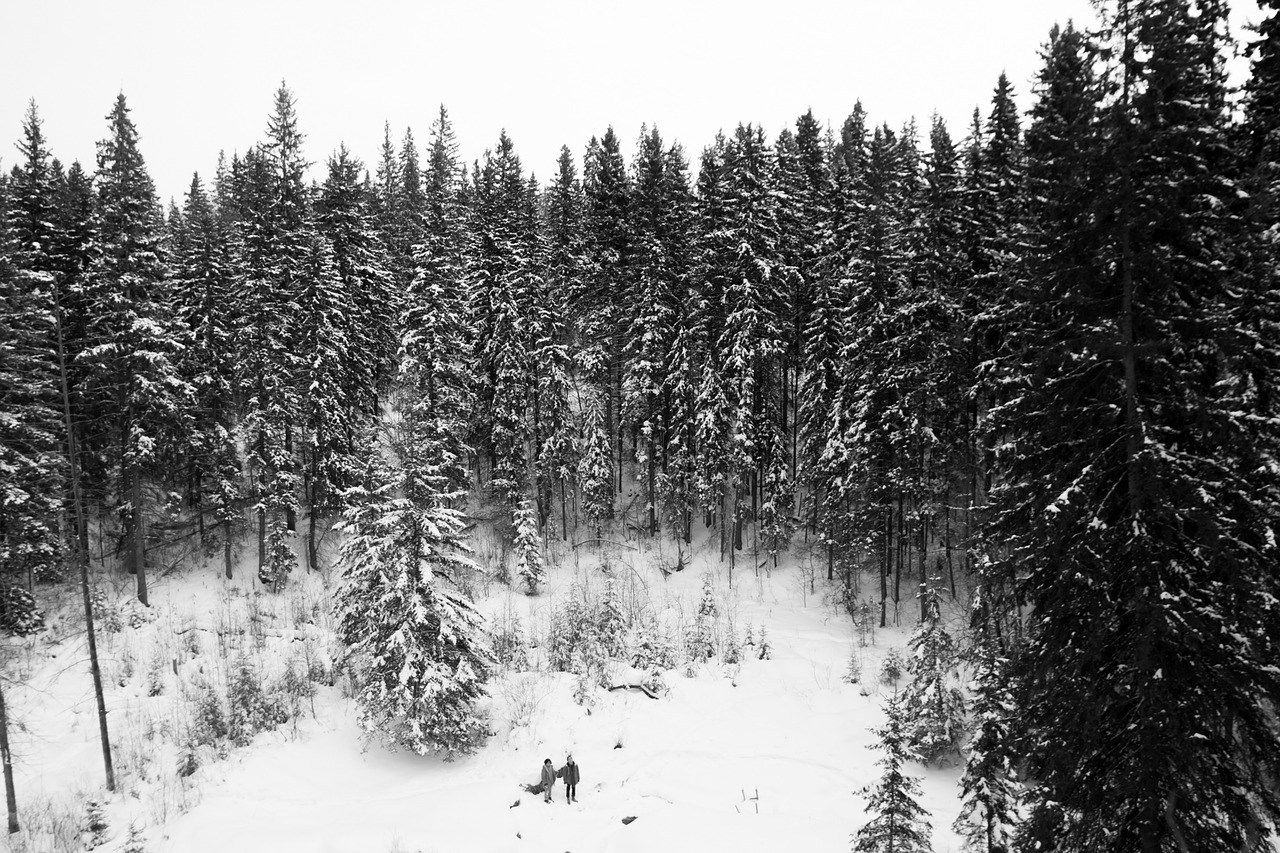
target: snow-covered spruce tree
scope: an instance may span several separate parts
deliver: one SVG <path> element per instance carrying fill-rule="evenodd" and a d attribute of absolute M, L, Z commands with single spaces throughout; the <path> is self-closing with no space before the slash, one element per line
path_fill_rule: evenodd
<path fill-rule="evenodd" d="M 404 393 L 402 406 L 411 410 L 418 430 L 444 454 L 448 492 L 464 492 L 471 486 L 466 432 L 474 411 L 474 378 L 467 317 L 466 236 L 455 141 L 448 118 L 442 107 L 439 119 L 433 126 L 429 162 L 424 193 L 426 200 L 423 242 L 414 255 L 414 275 L 405 303 L 400 351 L 399 382 Z"/>
<path fill-rule="evenodd" d="M 637 479 L 645 490 L 649 531 L 655 533 L 659 524 L 661 473 L 669 469 L 667 433 L 673 428 L 670 394 L 673 384 L 671 357 L 679 330 L 677 319 L 687 289 L 690 254 L 690 221 L 692 201 L 683 155 L 679 148 L 664 149 L 661 135 L 656 128 L 642 128 L 633 165 L 632 219 L 634 230 L 630 270 L 636 285 L 625 343 L 627 355 L 623 383 L 623 426 L 637 436 Z"/>
<path fill-rule="evenodd" d="M 298 344 L 298 314 L 296 302 L 304 286 L 314 230 L 303 176 L 307 166 L 302 150 L 303 139 L 292 94 L 283 84 L 276 92 L 266 142 L 252 148 L 233 168 L 230 182 L 236 215 L 232 237 L 234 264 L 233 290 L 238 309 L 236 380 L 244 398 L 239 428 L 253 482 L 250 496 L 257 522 L 258 579 L 275 590 L 297 564 L 292 550 L 301 480 L 295 434 L 297 414 L 301 409 L 299 386 L 304 369 Z"/>
<path fill-rule="evenodd" d="M 595 619 L 600 640 L 609 656 L 621 659 L 625 654 L 626 632 L 629 624 L 623 610 L 621 595 L 617 581 L 611 576 L 606 578 Z"/>
<path fill-rule="evenodd" d="M 929 813 L 917 802 L 920 795 L 919 780 L 904 773 L 903 765 L 915 757 L 908 743 L 903 709 L 895 696 L 886 705 L 886 723 L 873 731 L 879 738 L 878 748 L 883 756 L 875 763 L 883 769 L 879 782 L 872 788 L 863 789 L 862 795 L 867 799 L 867 810 L 875 816 L 854 834 L 852 850 L 856 853 L 931 853 L 931 827 L 927 820 Z"/>
<path fill-rule="evenodd" d="M 541 539 L 537 526 L 536 508 L 531 500 L 525 498 L 520 504 L 515 513 L 515 536 L 516 574 L 526 586 L 530 595 L 535 595 L 542 584 L 546 583 L 546 573 L 541 552 Z"/>
<path fill-rule="evenodd" d="M 167 468 L 184 447 L 190 431 L 192 388 L 179 374 L 176 359 L 187 343 L 174 321 L 172 306 L 162 285 L 168 274 L 161 246 L 161 220 L 153 185 L 138 147 L 138 134 L 123 94 L 119 94 L 109 115 L 110 135 L 98 143 L 96 191 L 98 232 L 102 247 L 87 275 L 87 293 L 90 303 L 89 333 L 95 344 L 79 356 L 90 371 L 90 395 L 103 406 L 106 427 L 114 438 L 118 463 L 117 508 L 124 536 L 124 564 L 136 577 L 137 597 L 145 605 L 148 600 L 144 553 L 146 505 L 149 493 L 143 481 Z"/>
<path fill-rule="evenodd" d="M 54 346 L 54 304 L 56 296 L 54 259 L 41 248 L 55 239 L 53 207 L 56 197 L 54 174 L 34 103 L 23 122 L 23 139 L 17 144 L 23 158 L 7 185 L 0 183 L 0 340 L 6 342 L 0 351 L 0 433 L 0 584 L 27 583 L 30 578 L 49 574 L 59 557 L 56 523 L 64 482 L 59 444 L 63 434 Z M 0 627 L 20 634 L 39 626 L 40 618 L 29 595 L 17 586 L 4 589 Z"/>
<path fill-rule="evenodd" d="M 623 434 L 621 423 L 621 394 L 627 354 L 624 344 L 628 321 L 636 309 L 632 265 L 635 237 L 631 212 L 632 190 L 618 136 L 611 125 L 599 140 L 593 137 L 584 156 L 583 179 L 585 242 L 589 260 L 581 299 L 577 303 L 579 340 L 582 346 L 583 377 L 597 386 L 603 394 L 605 427 L 609 438 L 609 454 L 616 477 L 613 488 L 620 489 L 624 459 Z"/>
<path fill-rule="evenodd" d="M 560 152 L 557 173 L 543 195 L 542 236 L 545 252 L 544 274 L 546 291 L 558 295 L 554 308 L 563 310 L 554 331 L 564 335 L 565 341 L 553 338 L 540 347 L 537 402 L 543 419 L 542 436 L 537 452 L 538 491 L 544 498 L 549 518 L 555 493 L 559 493 L 560 536 L 567 540 L 570 528 L 568 510 L 577 464 L 577 428 L 569 401 L 569 382 L 578 348 L 569 346 L 567 341 L 575 335 L 574 299 L 583 293 L 583 279 L 586 266 L 583 226 L 583 196 L 571 153 L 566 145 Z"/>
<path fill-rule="evenodd" d="M 186 462 L 186 503 L 197 510 L 212 508 L 215 521 L 223 528 L 224 572 L 230 578 L 233 541 L 242 535 L 243 497 L 233 425 L 235 413 L 233 346 L 232 338 L 234 305 L 231 296 L 231 272 L 227 241 L 216 212 L 198 176 L 193 177 L 182 211 L 182 233 L 174 249 L 174 289 L 177 310 L 191 340 L 179 359 L 179 371 L 192 387 L 195 398 L 193 425 Z M 202 511 L 198 516 L 204 532 Z"/>
<path fill-rule="evenodd" d="M 304 491 L 308 506 L 307 563 L 314 570 L 317 562 L 317 521 L 337 516 L 343 508 L 342 494 L 351 483 L 354 472 L 351 440 L 379 409 L 379 399 L 393 371 L 398 297 L 393 291 L 388 254 L 377 235 L 370 212 L 371 199 L 361 182 L 362 164 L 342 146 L 328 162 L 328 173 L 316 203 L 317 232 L 308 259 L 309 274 L 299 298 L 298 341 L 305 363 L 300 385 Z"/>
<path fill-rule="evenodd" d="M 952 829 L 964 839 L 964 850 L 970 853 L 1011 853 L 1018 819 L 1018 809 L 1021 787 L 1014 775 L 1011 728 L 1016 710 L 1013 697 L 1013 688 L 1009 681 L 1010 668 L 995 630 L 996 618 L 980 587 L 977 604 L 978 632 L 973 651 L 972 708 L 975 730 L 971 741 L 962 779 L 962 807 Z"/>
<path fill-rule="evenodd" d="M 488 457 L 491 477 L 488 486 L 497 499 L 513 511 L 528 488 L 531 428 L 530 407 L 536 386 L 532 361 L 532 333 L 526 320 L 541 282 L 533 244 L 536 235 L 528 215 L 530 196 L 520 162 L 510 138 L 502 132 L 495 151 L 488 152 L 475 177 L 472 225 L 476 249 L 471 268 L 471 314 L 474 325 L 476 388 L 475 439 Z"/>
<path fill-rule="evenodd" d="M 579 454 L 578 475 L 578 488 L 582 509 L 598 536 L 602 535 L 604 522 L 612 518 L 614 509 L 613 472 L 610 451 L 611 444 L 605 417 L 606 402 L 603 394 L 594 394 L 587 401 L 583 427 L 582 449 Z"/>
<path fill-rule="evenodd" d="M 898 701 L 903 717 L 907 740 L 912 749 L 926 762 L 938 761 L 957 751 L 964 724 L 964 705 L 962 695 L 952 682 L 955 677 L 956 653 L 954 640 L 941 623 L 940 602 L 936 588 L 931 586 L 920 590 L 924 600 L 924 617 L 909 641 L 910 654 L 907 663 L 908 681 Z"/>
<path fill-rule="evenodd" d="M 371 450 L 365 485 L 353 489 L 347 497 L 351 504 L 342 524 L 347 538 L 342 551 L 343 581 L 337 596 L 339 615 L 338 637 L 352 650 L 362 729 L 392 747 L 401 747 L 419 754 L 439 754 L 448 759 L 474 751 L 489 733 L 475 705 L 482 696 L 494 662 L 483 628 L 483 617 L 456 587 L 459 573 L 474 570 L 462 535 L 463 517 L 449 504 L 457 495 L 446 490 L 447 476 L 437 449 L 423 442 L 410 421 L 393 463 L 383 461 L 381 448 Z"/>
<path fill-rule="evenodd" d="M 1280 695 L 1275 638 L 1280 636 L 1280 480 L 1275 423 L 1276 379 L 1280 374 L 1272 252 L 1265 268 L 1257 266 L 1257 239 L 1234 213 L 1239 187 L 1228 179 L 1233 157 L 1226 145 L 1229 104 L 1219 50 L 1226 4 L 1156 0 L 1104 3 L 1106 28 L 1077 44 L 1075 62 L 1056 62 L 1041 91 L 1028 140 L 1028 174 L 1033 198 L 1025 278 L 1006 295 L 1012 336 L 999 366 L 1011 395 L 995 414 L 1003 478 L 990 535 L 1003 543 L 994 565 L 1018 581 L 1019 596 L 1032 613 L 1017 661 L 1019 752 L 1030 780 L 1028 823 L 1058 828 L 1042 837 L 1041 851 L 1229 851 L 1265 849 L 1265 835 L 1280 817 L 1280 731 L 1274 722 Z"/>

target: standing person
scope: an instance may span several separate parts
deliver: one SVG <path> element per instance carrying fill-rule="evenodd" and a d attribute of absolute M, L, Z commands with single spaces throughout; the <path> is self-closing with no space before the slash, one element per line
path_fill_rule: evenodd
<path fill-rule="evenodd" d="M 544 796 L 544 802 L 552 802 L 551 791 L 557 777 L 557 773 L 553 767 L 551 759 L 548 758 L 544 760 L 544 764 L 541 769 L 541 779 Z"/>
<path fill-rule="evenodd" d="M 567 803 L 576 802 L 576 786 L 579 780 L 579 770 L 578 766 L 574 761 L 572 754 L 568 754 L 565 766 L 556 773 L 557 777 L 563 778 L 566 788 L 566 795 Z"/>

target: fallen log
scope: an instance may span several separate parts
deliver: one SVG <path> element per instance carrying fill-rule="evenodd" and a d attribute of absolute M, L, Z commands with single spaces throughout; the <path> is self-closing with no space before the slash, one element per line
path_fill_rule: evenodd
<path fill-rule="evenodd" d="M 636 683 L 625 683 L 611 686 L 607 690 L 612 691 L 626 689 L 632 689 L 639 690 L 652 699 L 659 699 L 660 697 L 645 685 Z"/>

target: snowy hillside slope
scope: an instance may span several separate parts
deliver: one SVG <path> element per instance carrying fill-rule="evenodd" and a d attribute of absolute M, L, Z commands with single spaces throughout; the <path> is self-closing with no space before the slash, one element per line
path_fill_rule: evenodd
<path fill-rule="evenodd" d="M 588 851 L 848 849 L 850 836 L 867 820 L 858 790 L 876 780 L 870 728 L 883 720 L 882 701 L 892 689 L 874 678 L 884 653 L 905 645 L 913 614 L 904 606 L 903 629 L 878 630 L 862 653 L 863 685 L 843 681 L 856 640 L 850 618 L 824 603 L 821 579 L 810 593 L 803 570 L 793 562 L 767 574 L 737 571 L 732 589 L 715 553 L 696 553 L 685 571 L 663 578 L 654 551 L 614 550 L 603 562 L 658 614 L 677 623 L 694 613 L 708 571 L 721 614 L 717 629 L 723 640 L 731 616 L 737 637 L 766 630 L 773 657 L 759 661 L 748 646 L 741 664 L 709 663 L 663 674 L 668 690 L 656 700 L 634 690 L 594 690 L 587 705 L 575 703 L 575 676 L 549 672 L 504 672 L 492 686 L 489 713 L 493 736 L 477 754 L 450 762 L 391 751 L 362 737 L 343 678 L 294 699 L 296 718 L 238 748 L 199 747 L 194 774 L 179 775 L 199 684 L 225 678 L 239 660 L 251 660 L 263 681 L 283 683 L 284 672 L 303 670 L 323 681 L 335 655 L 327 610 L 332 577 L 300 576 L 278 597 L 257 590 L 247 569 L 225 582 L 213 568 L 187 569 L 157 580 L 149 621 L 130 623 L 127 605 L 118 630 L 103 632 L 104 667 L 121 792 L 106 801 L 105 853 L 124 850 L 131 822 L 151 853 L 246 851 L 347 853 L 485 851 Z M 11 841 L 11 850 L 78 850 L 85 801 L 106 794 L 82 635 L 72 635 L 54 647 L 24 646 L 30 687 L 12 690 L 19 800 L 28 829 Z M 532 598 L 491 582 L 481 588 L 483 608 L 499 621 L 518 617 L 529 638 L 531 667 L 537 669 L 551 613 L 565 594 L 602 585 L 601 554 L 584 551 L 561 554 L 544 591 Z M 912 767 L 921 777 L 938 853 L 959 849 L 950 827 L 959 807 L 958 769 Z M 583 770 L 576 804 L 568 805 L 558 784 L 549 805 L 521 787 L 536 780 L 544 757 L 560 766 L 570 751 Z"/>

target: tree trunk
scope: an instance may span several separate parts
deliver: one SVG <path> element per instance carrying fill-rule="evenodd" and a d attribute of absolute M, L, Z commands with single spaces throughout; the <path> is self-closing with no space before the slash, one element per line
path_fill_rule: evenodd
<path fill-rule="evenodd" d="M 647 441 L 647 465 L 649 524 L 649 532 L 651 537 L 657 536 L 656 490 L 655 477 L 656 479 L 655 444 L 651 429 Z"/>
<path fill-rule="evenodd" d="M 887 610 L 888 588 L 887 583 L 892 565 L 892 510 L 890 505 L 886 503 L 884 507 L 885 518 L 884 523 L 885 527 L 884 532 L 885 539 L 880 564 L 880 580 L 881 604 L 880 627 L 884 629 L 887 625 Z"/>
<path fill-rule="evenodd" d="M 1136 349 L 1134 322 L 1135 308 L 1134 304 L 1133 257 L 1130 229 L 1127 223 L 1121 230 L 1122 274 L 1122 316 L 1121 320 L 1122 346 L 1122 358 L 1124 375 L 1126 426 L 1126 476 L 1130 518 L 1136 523 L 1141 508 L 1142 488 L 1139 467 L 1139 459 L 1143 443 L 1143 430 L 1137 402 Z"/>
<path fill-rule="evenodd" d="M 229 519 L 226 523 L 226 527 L 224 535 L 224 564 L 225 576 L 228 580 L 233 577 L 232 554 L 232 543 L 231 539 L 232 531 L 232 526 Z"/>
<path fill-rule="evenodd" d="M 562 512 L 562 537 L 563 541 L 569 541 L 569 534 L 567 522 L 567 507 L 566 484 L 563 478 L 560 481 L 561 502 Z"/>
<path fill-rule="evenodd" d="M 10 747 L 8 733 L 9 729 L 5 702 L 2 684 L 0 684 L 0 762 L 2 760 L 8 820 L 8 834 L 16 834 L 19 830 L 19 826 Z"/>
<path fill-rule="evenodd" d="M 898 538 L 895 549 L 893 598 L 897 613 L 900 606 L 900 590 L 901 572 L 904 552 L 903 519 L 903 496 L 899 494 L 897 504 Z"/>
<path fill-rule="evenodd" d="M 265 492 L 266 482 L 265 459 L 265 432 L 260 426 L 257 437 L 257 458 L 264 467 L 258 473 L 259 493 L 258 500 L 259 504 L 258 517 L 258 576 L 262 577 L 267 564 L 266 549 L 266 529 L 267 525 L 266 510 L 266 497 Z"/>
<path fill-rule="evenodd" d="M 60 299 L 55 298 L 55 317 L 57 352 L 63 408 L 64 428 L 67 436 L 68 470 L 76 513 L 77 537 L 79 545 L 76 555 L 80 568 L 82 594 L 86 623 L 86 633 L 92 679 L 97 707 L 101 746 L 103 754 L 107 789 L 114 792 L 116 788 L 107 721 L 107 716 L 94 625 L 88 566 L 89 560 L 87 522 L 81 490 L 78 450 L 73 427 L 68 376 L 63 335 L 62 314 Z"/>
<path fill-rule="evenodd" d="M 316 515 L 314 503 L 313 503 L 308 513 L 308 539 L 307 544 L 308 566 L 308 571 L 317 571 Z"/>
<path fill-rule="evenodd" d="M 297 495 L 293 495 L 286 507 L 286 522 L 289 532 L 297 533 L 297 513 L 294 504 Z M 286 420 L 284 428 L 285 455 L 292 468 L 293 462 L 293 442 L 292 425 Z"/>
<path fill-rule="evenodd" d="M 133 535 L 132 539 L 133 561 L 136 571 L 136 587 L 138 600 L 145 606 L 149 606 L 145 559 L 145 528 L 142 507 L 142 487 L 140 471 L 134 470 L 131 477 L 131 485 L 132 523 Z"/>

